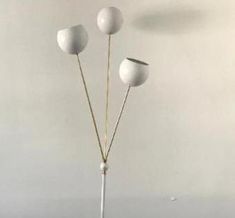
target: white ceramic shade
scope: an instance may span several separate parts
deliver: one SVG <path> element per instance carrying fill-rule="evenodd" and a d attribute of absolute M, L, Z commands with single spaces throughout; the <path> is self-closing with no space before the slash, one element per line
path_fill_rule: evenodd
<path fill-rule="evenodd" d="M 83 26 L 84 25 L 78 25 L 76 26 L 75 26 L 58 31 L 57 36 L 57 41 L 60 48 L 65 52 L 71 54 L 77 54 L 84 50 L 88 42 L 88 36 L 87 32 Z"/>
<path fill-rule="evenodd" d="M 102 32 L 109 35 L 113 34 L 119 31 L 123 23 L 123 19 L 121 11 L 117 8 L 113 7 L 105 7 L 107 8 L 103 8 L 98 14 L 97 19 L 97 24 L 101 32 Z"/>
<path fill-rule="evenodd" d="M 132 86 L 138 86 L 144 83 L 148 77 L 149 71 L 149 65 L 146 63 L 142 61 L 131 58 L 125 58 L 120 65 L 119 74 L 121 79 L 124 83 L 129 85 Z"/>

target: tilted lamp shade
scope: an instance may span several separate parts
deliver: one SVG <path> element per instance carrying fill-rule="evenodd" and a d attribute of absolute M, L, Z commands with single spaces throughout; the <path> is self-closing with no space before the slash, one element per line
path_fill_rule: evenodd
<path fill-rule="evenodd" d="M 97 24 L 101 32 L 102 32 L 109 35 L 113 34 L 119 31 L 123 23 L 123 19 L 121 11 L 117 8 L 113 7 L 105 7 L 107 8 L 103 8 L 98 14 L 97 19 Z"/>
<path fill-rule="evenodd" d="M 75 26 L 58 31 L 57 36 L 57 41 L 60 48 L 65 52 L 71 54 L 77 54 L 84 50 L 88 42 L 88 36 L 87 32 L 83 26 L 84 25 L 78 25 L 76 26 Z"/>
<path fill-rule="evenodd" d="M 149 71 L 149 65 L 146 63 L 142 61 L 137 60 L 132 58 L 125 58 L 120 65 L 119 74 L 122 81 L 130 86 L 138 86 L 144 83 L 148 77 Z"/>

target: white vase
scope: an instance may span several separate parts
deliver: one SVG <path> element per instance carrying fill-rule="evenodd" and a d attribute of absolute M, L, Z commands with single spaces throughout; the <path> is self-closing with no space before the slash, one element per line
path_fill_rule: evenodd
<path fill-rule="evenodd" d="M 60 48 L 65 52 L 71 54 L 78 54 L 82 51 L 83 51 L 86 46 L 88 42 L 88 36 L 87 32 L 83 26 L 84 25 L 78 25 L 58 31 L 57 36 L 57 41 Z"/>
<path fill-rule="evenodd" d="M 125 58 L 120 65 L 119 72 L 120 77 L 122 81 L 130 86 L 138 86 L 144 83 L 148 77 L 149 71 L 149 65 L 146 63 L 142 61 L 137 60 L 132 58 Z"/>
<path fill-rule="evenodd" d="M 109 35 L 112 34 L 113 34 L 119 31 L 123 23 L 123 19 L 121 11 L 117 8 L 113 7 L 105 7 L 107 8 L 103 8 L 98 14 L 97 19 L 97 24 L 101 32 L 102 32 Z"/>

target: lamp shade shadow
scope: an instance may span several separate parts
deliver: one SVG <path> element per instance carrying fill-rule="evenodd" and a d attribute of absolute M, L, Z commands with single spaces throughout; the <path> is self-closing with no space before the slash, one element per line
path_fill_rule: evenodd
<path fill-rule="evenodd" d="M 149 10 L 141 14 L 136 16 L 132 22 L 132 26 L 137 29 L 150 32 L 155 32 L 165 34 L 173 34 L 188 33 L 204 27 L 206 19 L 206 15 L 205 11 L 194 9 L 185 9 L 187 8 L 182 9 L 176 8 L 177 9 L 171 8 L 165 8 L 163 9 Z"/>

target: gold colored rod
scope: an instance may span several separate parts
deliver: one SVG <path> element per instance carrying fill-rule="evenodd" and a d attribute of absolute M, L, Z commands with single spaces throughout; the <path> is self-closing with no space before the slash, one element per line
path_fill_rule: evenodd
<path fill-rule="evenodd" d="M 107 162 L 110 151 L 112 147 L 113 141 L 115 137 L 120 121 L 122 115 L 125 107 L 126 103 L 130 90 L 130 88 L 132 87 L 128 86 L 124 99 L 122 104 L 121 109 L 119 113 L 118 118 L 115 125 L 114 132 L 113 132 L 111 140 L 109 146 L 107 153 L 105 157 L 106 162 Z"/>
<path fill-rule="evenodd" d="M 77 58 L 78 62 L 81 75 L 82 80 L 84 87 L 88 103 L 90 111 L 90 112 L 92 119 L 96 134 L 98 142 L 99 148 L 102 158 L 102 159 L 105 163 L 105 156 L 103 152 L 101 143 L 98 130 L 97 125 L 95 118 L 95 117 L 92 107 L 88 91 L 84 75 L 81 64 L 78 54 L 77 53 Z"/>
<path fill-rule="evenodd" d="M 105 126 L 104 143 L 104 153 L 106 156 L 106 152 L 108 140 L 108 127 L 109 117 L 108 113 L 109 109 L 109 101 L 110 85 L 110 65 L 111 49 L 111 35 L 109 35 L 108 38 L 108 52 L 107 63 L 107 67 L 106 84 L 106 97 L 105 114 Z"/>

